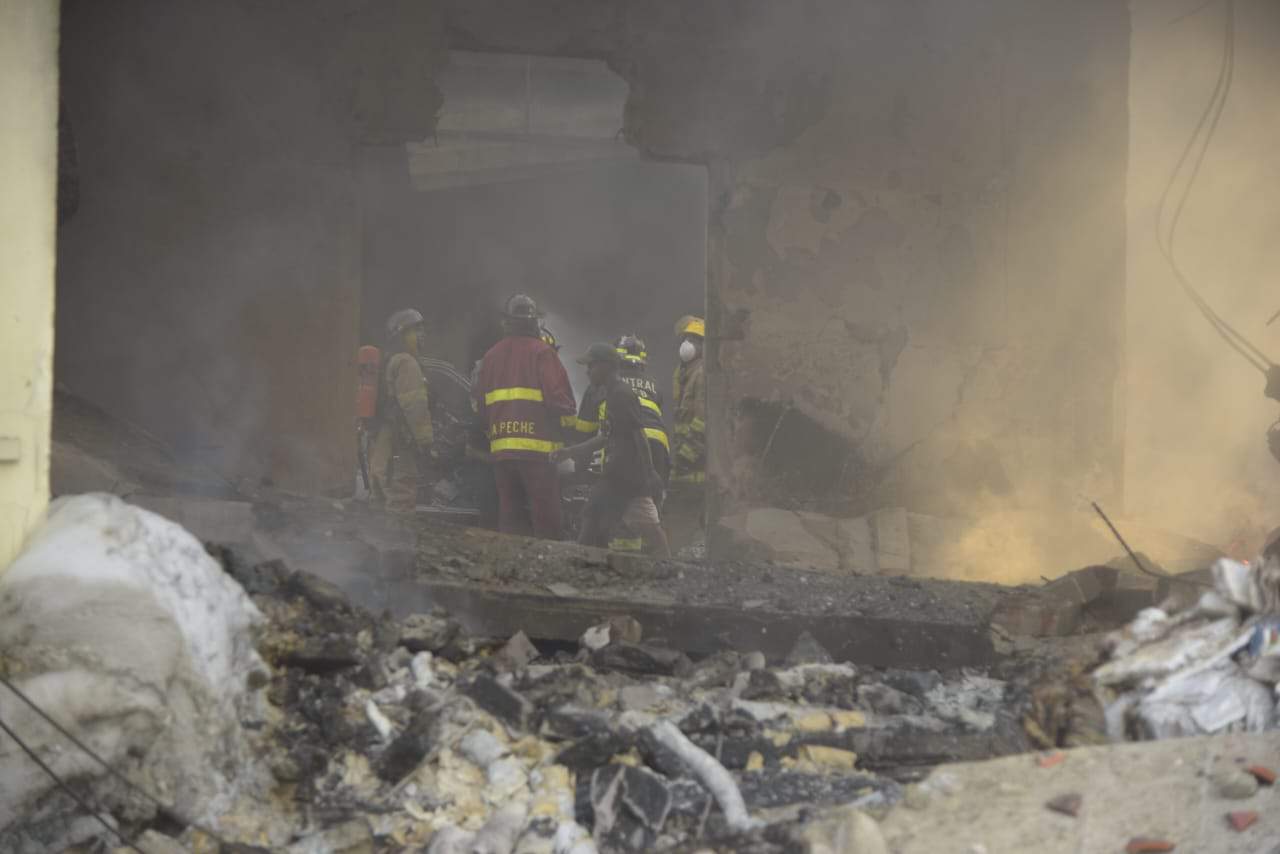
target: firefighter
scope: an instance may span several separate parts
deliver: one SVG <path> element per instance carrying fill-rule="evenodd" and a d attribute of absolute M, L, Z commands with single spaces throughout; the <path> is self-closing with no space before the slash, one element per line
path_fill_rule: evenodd
<path fill-rule="evenodd" d="M 670 551 L 655 499 L 661 495 L 662 484 L 654 467 L 639 396 L 618 376 L 622 358 L 614 345 L 599 343 L 591 346 L 578 362 L 587 366 L 591 384 L 602 389 L 604 421 L 599 435 L 587 441 L 553 453 L 550 460 L 582 459 L 601 449 L 605 450 L 603 476 L 593 488 L 585 510 L 579 543 L 605 548 L 613 531 L 620 523 L 639 534 L 657 555 L 669 557 Z"/>
<path fill-rule="evenodd" d="M 645 434 L 649 442 L 655 469 L 665 487 L 669 480 L 671 467 L 670 442 L 665 423 L 663 409 L 663 395 L 647 372 L 648 358 L 645 342 L 635 334 L 621 336 L 616 346 L 621 359 L 618 377 L 630 387 L 640 400 Z"/>
<path fill-rule="evenodd" d="M 702 359 L 705 325 L 703 319 L 686 315 L 678 321 L 675 330 L 680 342 L 678 354 L 681 364 L 676 368 L 673 385 L 674 429 L 673 469 L 672 482 L 686 484 L 701 484 L 705 479 L 706 456 L 705 417 L 706 409 L 704 372 Z"/>
<path fill-rule="evenodd" d="M 561 447 L 561 436 L 576 423 L 574 400 L 568 376 L 554 348 L 541 339 L 537 304 L 527 295 L 517 294 L 508 301 L 503 316 L 504 337 L 484 355 L 472 394 L 486 432 L 498 491 L 498 527 L 503 533 L 530 533 L 541 538 L 558 539 L 562 532 L 559 476 L 549 454 Z"/>
<path fill-rule="evenodd" d="M 392 513 L 411 513 L 416 506 L 418 486 L 434 467 L 435 453 L 428 385 L 418 361 L 425 341 L 424 317 L 415 309 L 404 309 L 393 313 L 386 323 L 388 349 L 392 354 L 383 367 L 378 398 L 375 433 L 369 456 L 369 465 L 374 495 Z"/>

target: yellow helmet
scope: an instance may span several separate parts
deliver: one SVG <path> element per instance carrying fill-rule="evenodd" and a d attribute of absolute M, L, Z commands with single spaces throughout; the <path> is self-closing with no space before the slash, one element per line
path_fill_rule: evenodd
<path fill-rule="evenodd" d="M 702 318 L 691 315 L 685 315 L 676 323 L 675 330 L 675 334 L 679 336 L 687 334 L 705 338 L 705 323 Z"/>

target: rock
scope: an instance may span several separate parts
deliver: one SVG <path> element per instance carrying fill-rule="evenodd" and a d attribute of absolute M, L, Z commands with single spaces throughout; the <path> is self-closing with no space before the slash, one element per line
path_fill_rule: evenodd
<path fill-rule="evenodd" d="M 488 767 L 508 752 L 507 747 L 488 730 L 477 729 L 469 732 L 462 738 L 458 745 L 458 751 L 466 758 L 478 767 L 483 769 Z"/>
<path fill-rule="evenodd" d="M 580 647 L 590 652 L 595 652 L 608 646 L 611 640 L 610 626 L 606 623 L 589 627 L 579 639 Z"/>
<path fill-rule="evenodd" d="M 152 830 L 147 830 L 134 840 L 133 845 L 146 854 L 189 854 L 189 850 L 176 840 Z M 136 854 L 133 848 L 127 848 L 122 846 L 113 850 L 112 854 Z"/>
<path fill-rule="evenodd" d="M 1261 785 L 1272 786 L 1275 782 L 1277 777 L 1276 773 L 1273 769 L 1266 766 L 1258 765 L 1250 765 L 1244 770 L 1249 774 L 1253 776 Z"/>
<path fill-rule="evenodd" d="M 1051 810 L 1072 817 L 1078 816 L 1082 805 L 1082 796 L 1077 793 L 1068 793 L 1053 798 L 1046 803 L 1046 807 Z"/>
<path fill-rule="evenodd" d="M 806 823 L 798 833 L 798 841 L 802 843 L 806 854 L 889 854 L 889 849 L 875 820 L 856 808 L 842 807 L 828 813 L 824 816 Z"/>
<path fill-rule="evenodd" d="M 665 824 L 672 805 L 672 793 L 666 780 L 648 770 L 625 765 L 608 765 L 596 770 L 591 779 L 590 794 L 597 841 L 609 843 L 602 847 L 626 847 L 631 850 L 646 849 L 651 846 Z"/>
<path fill-rule="evenodd" d="M 472 844 L 470 854 L 510 854 L 514 847 L 527 818 L 527 806 L 521 801 L 517 800 L 508 803 L 493 813 L 477 834 Z"/>
<path fill-rule="evenodd" d="M 470 698 L 482 709 L 514 729 L 523 731 L 528 729 L 534 709 L 531 703 L 519 693 L 504 685 L 491 675 L 486 673 L 481 673 L 459 686 L 462 693 Z"/>
<path fill-rule="evenodd" d="M 1161 854 L 1172 851 L 1176 848 L 1176 844 L 1167 840 L 1145 837 L 1134 837 L 1127 843 L 1125 850 L 1126 854 Z"/>
<path fill-rule="evenodd" d="M 659 683 L 643 683 L 624 686 L 619 693 L 619 706 L 622 711 L 649 711 L 654 709 L 672 698 L 673 692 L 670 688 Z"/>
<path fill-rule="evenodd" d="M 690 660 L 681 651 L 660 647 L 622 642 L 611 644 L 592 653 L 591 662 L 593 666 L 603 669 L 619 670 L 646 675 L 682 675 L 688 672 L 692 666 Z"/>
<path fill-rule="evenodd" d="M 931 790 L 918 784 L 914 783 L 909 785 L 904 789 L 903 798 L 903 802 L 907 808 L 917 811 L 927 809 L 933 799 L 933 794 Z"/>
<path fill-rule="evenodd" d="M 624 753 L 630 749 L 633 743 L 620 733 L 606 731 L 591 734 L 579 739 L 562 750 L 556 757 L 556 763 L 578 772 L 588 771 L 606 764 L 616 755 Z"/>
<path fill-rule="evenodd" d="M 613 616 L 601 623 L 588 628 L 581 637 L 579 643 L 586 650 L 594 652 L 614 643 L 640 644 L 643 632 L 641 624 L 629 615 Z"/>
<path fill-rule="evenodd" d="M 744 670 L 751 671 L 757 671 L 762 670 L 766 667 L 767 663 L 766 659 L 763 653 L 759 651 L 753 651 L 744 655 L 741 660 L 741 665 Z"/>
<path fill-rule="evenodd" d="M 856 697 L 858 705 L 880 715 L 893 715 L 915 713 L 922 711 L 922 705 L 919 701 L 900 691 L 887 685 L 872 683 L 863 683 L 856 688 Z"/>
<path fill-rule="evenodd" d="M 522 630 L 510 638 L 506 644 L 491 657 L 493 662 L 500 670 L 517 670 L 525 667 L 539 656 L 539 652 Z"/>
<path fill-rule="evenodd" d="M 1259 820 L 1259 814 L 1255 811 L 1235 811 L 1227 814 L 1227 819 L 1232 828 L 1238 832 L 1243 832 Z"/>
<path fill-rule="evenodd" d="M 438 830 L 432 835 L 430 843 L 426 850 L 426 854 L 472 854 L 476 834 L 462 829 L 454 825 L 447 825 Z"/>
<path fill-rule="evenodd" d="M 939 685 L 943 681 L 941 675 L 935 671 L 897 670 L 889 670 L 879 675 L 880 681 L 887 685 L 913 697 L 922 698 Z"/>
<path fill-rule="evenodd" d="M 611 642 L 622 642 L 636 644 L 641 642 L 643 635 L 643 627 L 637 620 L 628 615 L 617 615 L 609 618 L 607 622 L 610 629 L 610 636 Z"/>
<path fill-rule="evenodd" d="M 372 831 L 367 821 L 359 817 L 294 842 L 285 849 L 286 854 L 374 854 L 374 843 Z"/>
<path fill-rule="evenodd" d="M 259 608 L 190 533 L 168 520 L 107 495 L 95 494 L 58 499 L 51 505 L 45 522 L 29 534 L 22 551 L 0 576 L 0 646 L 4 651 L 4 670 L 17 687 L 74 734 L 92 744 L 108 764 L 162 794 L 177 813 L 213 826 L 232 803 L 264 798 L 272 782 L 269 763 L 253 749 L 240 724 L 261 697 L 247 691 L 250 674 L 266 668 L 254 647 L 253 628 L 264 620 Z M 0 757 L 0 829 L 20 835 L 27 820 L 49 822 L 65 833 L 79 827 L 52 782 L 22 753 L 7 745 Z M 7 692 L 0 700 L 0 714 L 63 778 L 72 778 L 99 803 L 130 803 L 134 796 L 110 780 L 97 780 L 101 771 Z M 69 839 L 55 851 L 76 845 L 81 839 Z"/>
<path fill-rule="evenodd" d="M 435 726 L 437 714 L 428 710 L 421 710 L 414 714 L 407 726 L 384 750 L 375 766 L 375 772 L 379 778 L 388 783 L 395 784 L 409 775 L 418 767 L 434 745 L 435 741 Z"/>
<path fill-rule="evenodd" d="M 1230 769 L 1214 775 L 1212 781 L 1219 796 L 1230 800 L 1239 800 L 1251 797 L 1256 793 L 1259 787 L 1259 781 L 1249 773 L 1234 769 Z"/>
<path fill-rule="evenodd" d="M 793 645 L 785 660 L 786 665 L 790 667 L 808 664 L 831 664 L 833 660 L 829 652 L 807 631 L 802 631 Z"/>
<path fill-rule="evenodd" d="M 407 617 L 401 622 L 399 643 L 413 653 L 426 651 L 436 653 L 443 649 L 456 637 L 460 630 L 459 624 L 448 619 L 427 614 L 414 614 Z"/>
<path fill-rule="evenodd" d="M 701 688 L 727 687 L 733 684 L 734 679 L 740 670 L 740 656 L 735 652 L 730 650 L 720 652 L 707 657 L 693 666 L 688 678 L 694 687 Z"/>

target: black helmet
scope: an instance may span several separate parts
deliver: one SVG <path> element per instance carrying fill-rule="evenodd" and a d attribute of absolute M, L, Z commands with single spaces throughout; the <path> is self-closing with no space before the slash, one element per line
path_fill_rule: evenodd
<path fill-rule="evenodd" d="M 621 336 L 616 345 L 616 350 L 624 362 L 639 365 L 647 365 L 647 354 L 645 341 L 632 333 Z"/>
<path fill-rule="evenodd" d="M 621 357 L 615 347 L 603 342 L 598 342 L 591 345 L 583 355 L 579 356 L 576 360 L 578 364 L 589 365 L 599 362 L 606 362 L 616 364 L 621 363 Z"/>
<path fill-rule="evenodd" d="M 536 320 L 539 316 L 537 305 L 531 297 L 523 294 L 516 294 L 509 299 L 504 310 L 505 316 L 512 319 L 523 320 Z"/>

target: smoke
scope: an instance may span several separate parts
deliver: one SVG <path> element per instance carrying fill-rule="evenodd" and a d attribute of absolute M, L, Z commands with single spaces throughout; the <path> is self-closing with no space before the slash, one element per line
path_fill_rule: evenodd
<path fill-rule="evenodd" d="M 1265 432 L 1280 410 L 1262 396 L 1264 377 L 1226 346 L 1179 289 L 1155 242 L 1157 207 L 1175 163 L 1210 98 L 1223 57 L 1226 3 L 1214 3 L 1185 18 L 1198 4 L 1147 1 L 1133 4 L 1128 272 L 1126 505 L 1128 513 L 1220 545 L 1240 557 L 1252 557 L 1265 533 L 1280 522 L 1280 465 L 1266 451 Z M 1280 305 L 1274 277 L 1280 268 L 1280 209 L 1272 189 L 1280 184 L 1280 164 L 1273 155 L 1280 140 L 1280 116 L 1273 108 L 1275 87 L 1280 78 L 1280 6 L 1264 0 L 1238 0 L 1236 10 L 1234 72 L 1224 111 L 1185 209 L 1174 248 L 1180 264 L 1214 309 L 1271 357 L 1280 359 L 1280 327 L 1264 325 Z"/>

